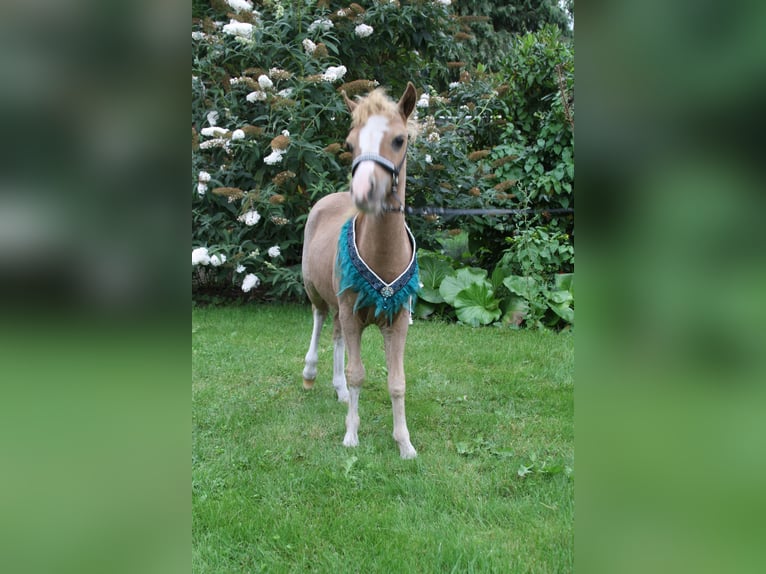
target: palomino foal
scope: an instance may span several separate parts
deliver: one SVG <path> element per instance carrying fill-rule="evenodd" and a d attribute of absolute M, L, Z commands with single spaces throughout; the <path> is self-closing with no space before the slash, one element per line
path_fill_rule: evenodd
<path fill-rule="evenodd" d="M 393 413 L 393 437 L 399 446 L 401 458 L 415 458 L 418 454 L 411 443 L 405 416 L 405 378 L 403 366 L 405 343 L 412 308 L 419 284 L 414 238 L 405 222 L 404 213 L 408 132 L 408 119 L 414 108 L 417 97 L 413 84 L 409 83 L 399 102 L 391 101 L 380 88 L 355 103 L 342 94 L 352 116 L 352 126 L 346 142 L 353 156 L 350 193 L 336 193 L 323 197 L 311 210 L 305 228 L 302 267 L 305 288 L 313 307 L 314 325 L 303 374 L 305 388 L 313 387 L 317 372 L 318 339 L 326 316 L 332 310 L 334 318 L 333 382 L 339 401 L 348 401 L 344 446 L 357 447 L 359 425 L 358 402 L 365 371 L 361 358 L 361 335 L 366 326 L 377 324 L 383 334 L 390 395 Z M 348 354 L 348 364 L 344 374 L 344 347 Z"/>

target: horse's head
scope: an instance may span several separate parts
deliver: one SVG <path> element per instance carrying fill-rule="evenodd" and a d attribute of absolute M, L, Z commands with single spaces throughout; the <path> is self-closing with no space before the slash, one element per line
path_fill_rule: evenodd
<path fill-rule="evenodd" d="M 355 205 L 361 211 L 378 215 L 389 209 L 398 209 L 404 202 L 404 173 L 408 140 L 408 119 L 414 108 L 417 97 L 414 85 L 410 81 L 400 100 L 395 102 L 387 97 L 382 89 L 377 89 L 364 98 L 356 102 L 350 100 L 344 93 L 343 97 L 352 115 L 352 128 L 346 140 L 346 144 L 353 157 L 350 191 Z"/>

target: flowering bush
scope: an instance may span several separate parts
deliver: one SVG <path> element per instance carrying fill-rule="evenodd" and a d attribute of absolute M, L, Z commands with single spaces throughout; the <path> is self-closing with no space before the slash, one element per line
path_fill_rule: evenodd
<path fill-rule="evenodd" d="M 350 122 L 340 92 L 353 98 L 383 84 L 396 98 L 410 79 L 420 90 L 416 108 L 421 134 L 411 145 L 408 160 L 408 204 L 456 207 L 538 207 L 564 204 L 541 191 L 539 180 L 567 149 L 571 158 L 571 128 L 559 121 L 564 111 L 559 101 L 571 94 L 572 54 L 559 37 L 537 35 L 553 49 L 538 63 L 543 102 L 533 113 L 539 124 L 517 125 L 518 97 L 510 93 L 521 80 L 514 69 L 491 71 L 473 63 L 461 40 L 463 33 L 450 2 L 382 0 L 355 2 L 292 0 L 194 0 L 192 27 L 192 241 L 193 297 L 199 301 L 222 297 L 303 300 L 300 266 L 303 229 L 309 209 L 321 196 L 346 188 L 351 157 L 342 147 Z M 409 222 L 422 246 L 437 250 L 443 240 L 460 231 L 468 235 L 475 264 L 490 266 L 496 263 L 514 230 L 509 218 L 468 218 L 454 219 L 409 217 Z M 568 75 L 563 91 L 541 72 L 560 64 Z M 551 144 L 533 148 L 540 123 L 567 133 L 550 133 Z M 518 161 L 535 154 L 544 169 L 517 175 Z M 568 187 L 559 186 L 561 197 L 571 196 L 571 175 L 565 170 Z"/>

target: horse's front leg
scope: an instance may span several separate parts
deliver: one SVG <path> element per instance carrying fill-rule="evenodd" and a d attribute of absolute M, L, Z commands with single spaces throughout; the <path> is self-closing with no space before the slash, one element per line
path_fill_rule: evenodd
<path fill-rule="evenodd" d="M 338 401 L 343 402 L 348 402 L 349 396 L 345 373 L 345 347 L 343 335 L 338 313 L 336 312 L 334 317 L 333 326 L 333 385 L 337 393 Z"/>
<path fill-rule="evenodd" d="M 417 453 L 411 442 L 405 415 L 405 398 L 406 384 L 404 370 L 404 351 L 409 322 L 409 313 L 404 310 L 399 313 L 390 326 L 382 329 L 384 338 L 386 360 L 388 373 L 388 388 L 392 403 L 393 419 L 393 437 L 399 446 L 401 458 L 406 459 L 416 458 Z"/>
<path fill-rule="evenodd" d="M 348 388 L 348 411 L 346 419 L 346 431 L 343 441 L 344 446 L 351 447 L 358 447 L 358 431 L 360 422 L 358 408 L 360 392 L 365 376 L 365 369 L 361 360 L 361 345 L 362 325 L 352 311 L 353 303 L 345 306 L 341 304 L 339 315 L 348 357 L 348 364 L 346 368 L 346 380 Z"/>

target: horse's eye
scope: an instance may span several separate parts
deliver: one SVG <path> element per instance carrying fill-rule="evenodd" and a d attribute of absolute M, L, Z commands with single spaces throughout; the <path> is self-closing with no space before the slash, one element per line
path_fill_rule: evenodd
<path fill-rule="evenodd" d="M 346 141 L 345 144 L 347 151 L 353 153 L 354 149 L 354 147 L 352 143 L 348 141 Z"/>
<path fill-rule="evenodd" d="M 403 146 L 405 139 L 403 136 L 398 136 L 393 140 L 392 145 L 394 149 L 394 150 L 398 150 Z"/>

